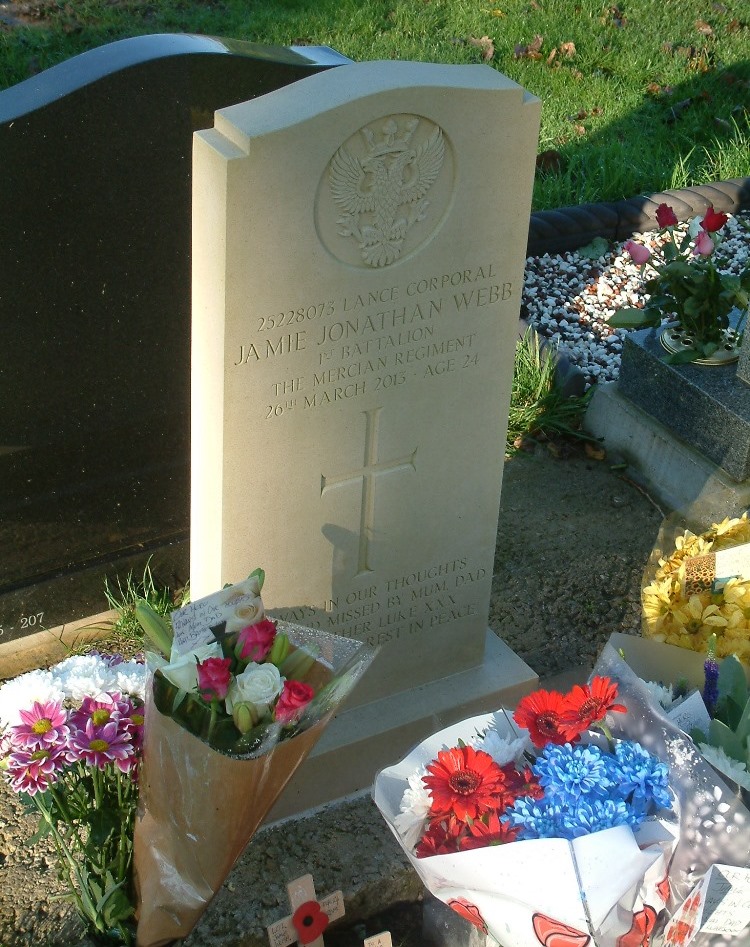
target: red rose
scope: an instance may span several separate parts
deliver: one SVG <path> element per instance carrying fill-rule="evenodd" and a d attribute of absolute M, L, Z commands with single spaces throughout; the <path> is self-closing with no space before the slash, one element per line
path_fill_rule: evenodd
<path fill-rule="evenodd" d="M 713 205 L 710 205 L 705 214 L 701 224 L 702 229 L 708 233 L 712 233 L 721 229 L 727 221 L 729 217 L 725 214 L 714 212 Z"/>
<path fill-rule="evenodd" d="M 314 695 L 313 687 L 305 683 L 291 680 L 284 683 L 283 689 L 275 708 L 275 719 L 285 725 L 294 722 L 306 705 L 310 702 Z"/>
<path fill-rule="evenodd" d="M 239 632 L 235 650 L 236 657 L 244 661 L 261 662 L 267 655 L 271 649 L 276 633 L 276 627 L 274 623 L 266 618 L 257 623 L 244 628 Z"/>
<path fill-rule="evenodd" d="M 673 209 L 667 203 L 663 203 L 658 206 L 656 213 L 656 218 L 657 222 L 660 227 L 668 227 L 677 225 L 678 221 Z"/>
<path fill-rule="evenodd" d="M 231 676 L 230 672 L 231 660 L 227 658 L 208 658 L 203 662 L 197 662 L 196 669 L 199 689 L 203 698 L 207 700 L 217 699 L 221 700 L 225 698 L 229 685 Z"/>

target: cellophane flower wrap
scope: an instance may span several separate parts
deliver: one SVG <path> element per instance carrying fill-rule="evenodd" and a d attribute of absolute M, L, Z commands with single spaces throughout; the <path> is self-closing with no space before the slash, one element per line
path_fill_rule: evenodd
<path fill-rule="evenodd" d="M 750 813 L 736 787 L 727 782 L 704 757 L 689 735 L 673 722 L 655 694 L 654 680 L 664 680 L 662 660 L 660 673 L 650 673 L 642 649 L 638 655 L 640 678 L 628 663 L 629 645 L 624 636 L 616 636 L 624 655 L 610 642 L 603 649 L 593 673 L 606 675 L 618 682 L 620 697 L 629 713 L 617 717 L 612 729 L 614 736 L 638 741 L 653 754 L 666 761 L 670 768 L 670 784 L 677 800 L 676 808 L 679 812 L 679 835 L 669 868 L 669 887 L 671 895 L 668 914 L 672 914 L 688 897 L 713 864 L 750 868 Z M 694 942 L 702 947 L 738 946 L 739 941 L 727 935 L 701 933 Z M 687 666 L 682 665 L 674 677 L 682 677 Z M 658 947 L 660 940 L 652 940 L 652 947 Z M 648 644 L 635 638 L 636 644 Z M 642 947 L 637 940 L 634 947 Z"/>
<path fill-rule="evenodd" d="M 644 574 L 642 585 L 642 632 L 644 637 L 705 654 L 711 636 L 716 635 L 715 651 L 719 659 L 733 654 L 746 664 L 750 662 L 750 577 L 730 577 L 718 587 L 707 587 L 693 592 L 686 586 L 686 563 L 709 554 L 727 550 L 750 542 L 750 523 L 747 512 L 735 517 L 726 517 L 703 528 L 692 521 L 700 518 L 692 514 L 674 514 L 664 521 Z"/>
<path fill-rule="evenodd" d="M 374 800 L 427 888 L 436 896 L 505 947 L 536 947 L 558 943 L 604 947 L 641 947 L 643 936 L 653 931 L 668 899 L 667 866 L 678 834 L 668 767 L 637 743 L 627 740 L 614 741 L 586 727 L 607 725 L 626 712 L 613 683 L 603 676 L 564 695 L 542 689 L 523 699 L 514 712 L 503 710 L 469 719 L 437 733 L 416 747 L 402 762 L 379 773 L 374 788 Z"/>
<path fill-rule="evenodd" d="M 132 884 L 133 830 L 138 794 L 138 777 L 143 737 L 143 699 L 146 676 L 143 662 L 94 652 L 69 657 L 51 669 L 26 672 L 0 687 L 0 768 L 9 786 L 39 818 L 39 828 L 32 841 L 45 838 L 51 841 L 56 855 L 58 874 L 89 933 L 99 940 L 130 944 L 135 906 Z"/>
<path fill-rule="evenodd" d="M 265 618 L 260 594 L 261 574 L 192 605 L 192 638 L 173 648 L 169 661 L 150 655 L 151 672 L 146 692 L 146 727 L 139 808 L 135 831 L 135 879 L 139 899 L 137 941 L 138 947 L 157 947 L 189 934 L 295 771 L 316 743 L 335 710 L 370 664 L 375 652 L 360 642 Z M 207 625 L 194 634 L 205 604 Z M 221 615 L 220 625 L 215 625 L 217 602 Z M 179 614 L 173 613 L 173 625 L 179 627 Z"/>

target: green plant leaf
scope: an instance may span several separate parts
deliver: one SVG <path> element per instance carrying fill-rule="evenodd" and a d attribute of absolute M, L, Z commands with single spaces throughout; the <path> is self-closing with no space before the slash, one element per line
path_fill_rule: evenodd
<path fill-rule="evenodd" d="M 658 325 L 659 321 L 659 317 L 645 309 L 625 308 L 617 311 L 608 321 L 609 326 L 616 328 L 635 329 L 649 327 Z"/>
<path fill-rule="evenodd" d="M 576 253 L 583 258 L 595 260 L 606 254 L 609 248 L 609 243 L 604 237 L 595 237 L 590 243 L 583 247 L 577 249 Z"/>
<path fill-rule="evenodd" d="M 733 654 L 721 660 L 719 667 L 718 690 L 720 699 L 726 697 L 731 697 L 743 710 L 748 700 L 748 689 L 746 675 L 742 664 Z"/>
<path fill-rule="evenodd" d="M 743 762 L 745 761 L 746 753 L 742 742 L 732 730 L 719 720 L 715 718 L 711 721 L 709 729 L 709 743 L 713 746 L 723 749 L 726 754 L 734 759 Z"/>

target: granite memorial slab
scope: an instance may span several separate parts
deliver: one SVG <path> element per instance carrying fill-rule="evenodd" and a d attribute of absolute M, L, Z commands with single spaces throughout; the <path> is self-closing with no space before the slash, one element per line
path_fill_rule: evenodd
<path fill-rule="evenodd" d="M 670 365 L 664 361 L 665 351 L 652 328 L 629 333 L 624 340 L 618 388 L 620 393 L 724 471 L 734 481 L 739 483 L 750 478 L 750 389 L 737 379 L 737 363 L 722 366 Z"/>
<path fill-rule="evenodd" d="M 347 60 L 326 48 L 283 49 L 198 36 L 162 35 L 131 38 L 87 52 L 0 93 L 0 147 L 5 185 L 1 201 L 0 236 L 4 258 L 0 293 L 3 339 L 0 373 L 0 627 L 3 641 L 103 610 L 103 575 L 132 566 L 137 576 L 152 550 L 167 546 L 173 551 L 166 575 L 174 570 L 186 580 L 189 518 L 190 315 L 190 180 L 193 131 L 211 125 L 216 108 L 252 98 Z"/>
<path fill-rule="evenodd" d="M 217 112 L 214 128 L 196 133 L 194 153 L 191 570 L 191 593 L 199 597 L 262 566 L 265 570 L 264 601 L 273 615 L 383 646 L 372 667 L 283 805 L 306 807 L 369 784 L 378 761 L 420 738 L 438 719 L 459 718 L 468 707 L 493 706 L 533 685 L 534 674 L 486 629 L 540 103 L 491 67 L 390 62 L 349 65 L 305 79 L 301 85 Z M 345 771 L 349 779 L 315 792 L 312 785 L 332 778 L 329 753 L 337 754 L 336 779 Z"/>

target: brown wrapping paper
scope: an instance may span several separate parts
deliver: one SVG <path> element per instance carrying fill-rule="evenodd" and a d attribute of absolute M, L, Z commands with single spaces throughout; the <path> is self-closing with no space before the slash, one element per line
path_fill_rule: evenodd
<path fill-rule="evenodd" d="M 278 624 L 298 644 L 316 644 L 322 656 L 305 677 L 317 693 L 299 723 L 300 734 L 277 742 L 280 728 L 269 731 L 267 743 L 248 758 L 232 757 L 216 751 L 156 708 L 151 676 L 146 691 L 145 733 L 139 803 L 134 835 L 134 882 L 138 902 L 136 947 L 161 947 L 190 933 L 270 809 L 324 731 L 334 712 L 372 661 L 376 651 L 360 642 L 286 623 Z"/>
<path fill-rule="evenodd" d="M 190 933 L 288 781 L 316 743 L 327 723 L 326 717 L 300 735 L 280 743 L 263 756 L 250 760 L 233 759 L 219 754 L 161 714 L 152 705 L 148 708 L 139 811 L 135 827 L 134 876 L 139 903 L 137 947 L 158 947 Z"/>

